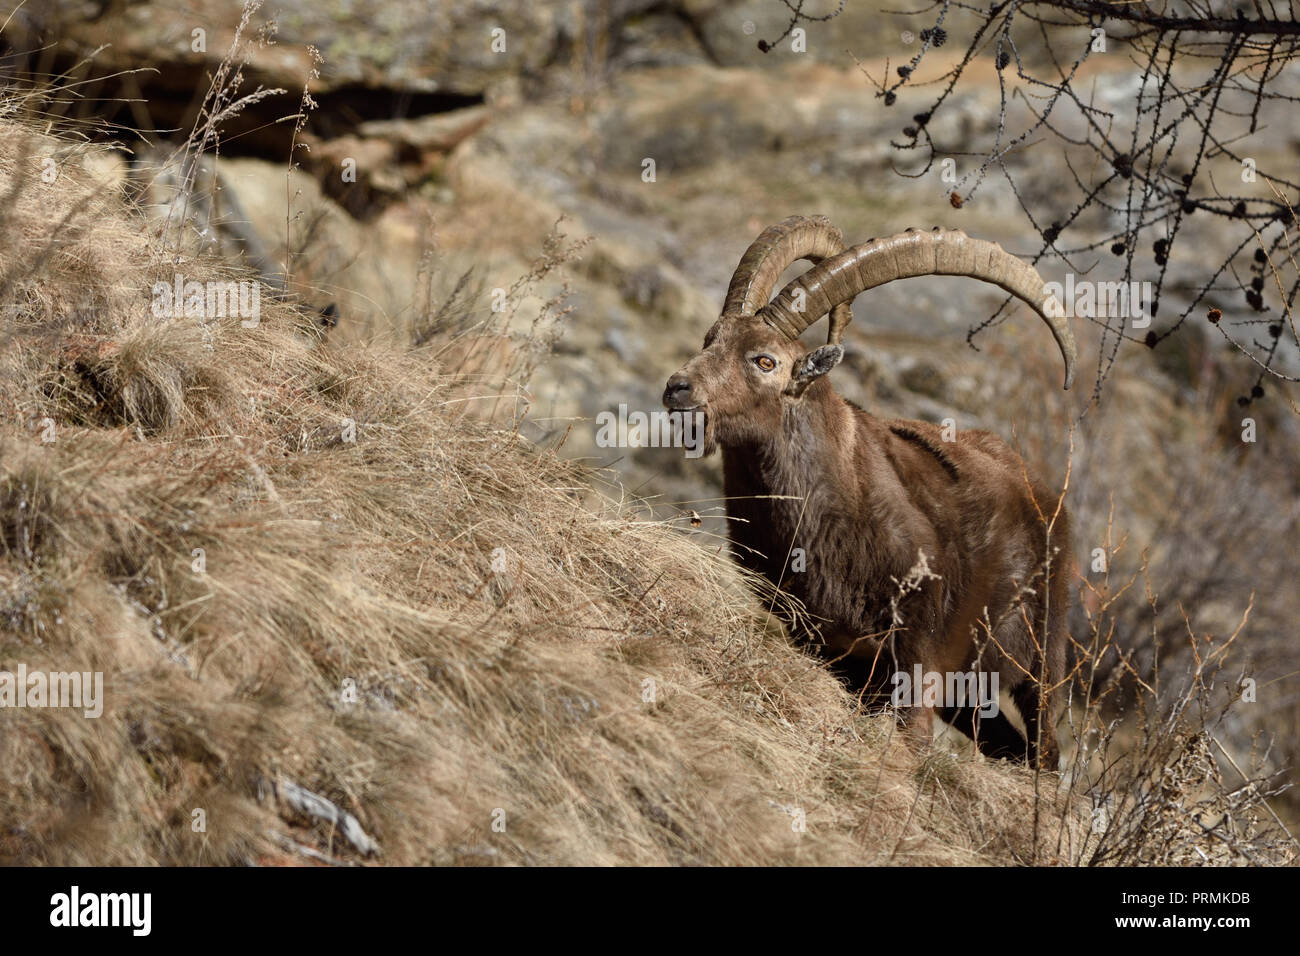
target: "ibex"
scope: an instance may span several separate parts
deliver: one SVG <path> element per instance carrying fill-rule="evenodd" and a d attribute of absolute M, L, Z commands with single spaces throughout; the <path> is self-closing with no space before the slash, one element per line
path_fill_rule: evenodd
<path fill-rule="evenodd" d="M 765 230 L 745 253 L 731 281 L 720 318 L 710 327 L 701 350 L 668 380 L 662 401 L 668 409 L 703 413 L 705 454 L 721 448 L 730 532 L 736 559 L 800 601 L 817 626 L 794 627 L 796 639 L 812 643 L 852 686 L 878 703 L 893 673 L 994 673 L 1024 718 L 1024 738 L 1003 713 L 982 720 L 975 706 L 901 707 L 898 716 L 914 740 L 929 738 L 934 712 L 972 738 L 984 754 L 1019 758 L 1054 769 L 1058 756 L 1051 688 L 1064 678 L 1070 544 L 1067 516 L 1056 495 L 1030 475 L 1022 459 L 989 431 L 959 431 L 952 442 L 932 423 L 878 418 L 836 394 L 826 374 L 840 362 L 852 302 L 860 293 L 896 279 L 932 275 L 964 275 L 992 283 L 1028 303 L 1046 321 L 1064 358 L 1067 390 L 1073 377 L 1075 346 L 1071 331 L 1036 270 L 993 244 L 954 230 L 909 231 L 844 249 L 840 232 L 823 217 L 793 217 Z M 808 352 L 798 335 L 829 311 L 829 342 Z M 800 258 L 814 264 L 769 302 L 773 287 L 786 268 Z M 804 548 L 804 570 L 788 567 L 794 548 Z"/>

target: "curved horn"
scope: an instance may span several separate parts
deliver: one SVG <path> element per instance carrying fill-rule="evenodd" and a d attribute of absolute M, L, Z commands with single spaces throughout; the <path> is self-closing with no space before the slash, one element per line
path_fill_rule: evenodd
<path fill-rule="evenodd" d="M 795 261 L 804 258 L 816 263 L 844 251 L 843 234 L 824 216 L 792 216 L 765 229 L 748 247 L 731 279 L 722 314 L 753 315 L 766 305 L 781 274 Z"/>
<path fill-rule="evenodd" d="M 1049 326 L 1065 363 L 1065 389 L 1069 388 L 1073 380 L 1076 351 L 1075 342 L 1059 301 L 1047 291 L 1043 279 L 1032 265 L 1003 251 L 995 242 L 968 238 L 962 231 L 936 228 L 927 234 L 913 229 L 886 238 L 872 239 L 818 263 L 786 286 L 778 296 L 759 311 L 757 316 L 793 340 L 830 309 L 850 304 L 858 294 L 897 279 L 933 275 L 962 275 L 993 283 L 1030 305 Z M 832 342 L 838 342 L 844 331 L 832 322 Z M 802 298 L 803 309 L 794 308 L 798 298 Z"/>

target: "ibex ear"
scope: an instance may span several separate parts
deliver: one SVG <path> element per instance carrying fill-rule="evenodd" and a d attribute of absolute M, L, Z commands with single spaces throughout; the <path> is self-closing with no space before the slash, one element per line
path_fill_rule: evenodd
<path fill-rule="evenodd" d="M 783 391 L 785 395 L 798 398 L 812 382 L 831 371 L 842 360 L 844 353 L 843 346 L 827 344 L 808 353 L 794 365 L 790 381 Z"/>

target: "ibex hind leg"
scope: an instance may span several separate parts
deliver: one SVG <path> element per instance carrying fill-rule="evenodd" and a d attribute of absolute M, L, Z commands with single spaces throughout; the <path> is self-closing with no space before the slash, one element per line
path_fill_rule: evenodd
<path fill-rule="evenodd" d="M 991 716 L 981 716 L 976 707 L 946 707 L 939 712 L 942 719 L 974 741 L 981 754 L 994 759 L 1026 760 L 1028 755 L 1026 742 L 1011 722 L 1001 713 Z"/>
<path fill-rule="evenodd" d="M 1059 749 L 1056 738 L 1054 713 L 1049 695 L 1048 699 L 1040 699 L 1039 686 L 1037 680 L 1025 679 L 1010 690 L 1010 695 L 1020 712 L 1026 728 L 1027 757 L 1031 765 L 1035 765 L 1044 770 L 1056 770 L 1059 762 Z M 1044 714 L 1048 719 L 1042 720 Z"/>

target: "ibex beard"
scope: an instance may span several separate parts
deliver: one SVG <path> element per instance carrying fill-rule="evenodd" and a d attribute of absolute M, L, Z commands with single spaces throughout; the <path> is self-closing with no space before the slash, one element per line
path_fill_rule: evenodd
<path fill-rule="evenodd" d="M 1024 721 L 1023 735 L 1002 712 L 955 704 L 901 708 L 898 716 L 912 741 L 929 740 L 936 712 L 990 756 L 1019 758 L 1052 769 L 1059 758 L 1054 732 L 1060 697 L 1052 692 L 1065 677 L 1067 600 L 1071 558 L 1068 517 L 1059 499 L 999 437 L 976 429 L 948 435 L 931 423 L 878 418 L 835 394 L 828 375 L 844 357 L 842 339 L 857 294 L 894 279 L 938 274 L 971 276 L 997 285 L 1030 304 L 1050 328 L 1065 363 L 1067 389 L 1073 374 L 1075 346 L 1068 324 L 1034 269 L 995 246 L 955 231 L 907 232 L 845 249 L 841 235 L 824 217 L 792 217 L 764 231 L 745 254 L 732 280 L 721 316 L 708 331 L 703 348 L 669 379 L 662 399 L 668 409 L 704 413 L 706 455 L 721 448 L 730 532 L 735 559 L 799 601 L 808 614 L 788 617 L 793 637 L 824 656 L 840 676 L 869 704 L 888 704 L 894 673 L 975 671 L 995 675 Z M 808 350 L 797 338 L 812 322 L 830 313 L 828 344 Z M 814 264 L 769 302 L 776 280 L 799 258 Z M 808 556 L 801 571 L 788 564 L 796 548 Z"/>

